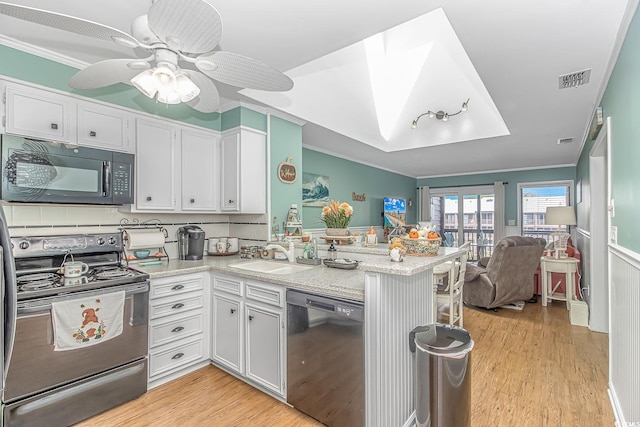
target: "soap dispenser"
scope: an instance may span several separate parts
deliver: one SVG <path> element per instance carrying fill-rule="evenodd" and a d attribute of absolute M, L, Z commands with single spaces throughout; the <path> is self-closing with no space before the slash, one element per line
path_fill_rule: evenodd
<path fill-rule="evenodd" d="M 335 261 L 337 257 L 337 251 L 334 245 L 334 244 L 333 240 L 328 249 L 328 256 L 327 258 L 331 261 Z"/>

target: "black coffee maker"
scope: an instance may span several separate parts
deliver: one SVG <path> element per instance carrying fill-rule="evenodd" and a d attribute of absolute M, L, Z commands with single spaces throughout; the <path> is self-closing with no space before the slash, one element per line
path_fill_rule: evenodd
<path fill-rule="evenodd" d="M 178 254 L 180 260 L 201 260 L 203 257 L 205 236 L 205 232 L 200 227 L 193 225 L 186 225 L 178 229 Z"/>

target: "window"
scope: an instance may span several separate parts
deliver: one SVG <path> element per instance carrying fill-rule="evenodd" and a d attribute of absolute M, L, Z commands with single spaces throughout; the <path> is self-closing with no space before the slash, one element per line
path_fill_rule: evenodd
<path fill-rule="evenodd" d="M 519 195 L 518 206 L 519 216 L 521 220 L 521 232 L 523 236 L 540 237 L 547 239 L 550 233 L 558 230 L 558 225 L 545 225 L 546 208 L 550 206 L 571 206 L 571 189 L 573 185 L 573 181 L 560 181 L 558 182 L 551 182 L 518 184 L 518 189 Z"/>
<path fill-rule="evenodd" d="M 430 190 L 431 214 L 431 224 L 442 236 L 444 243 L 449 246 L 458 246 L 467 241 L 471 242 L 470 256 L 469 260 L 476 260 L 484 256 L 490 256 L 493 247 L 494 221 L 494 201 L 493 186 L 480 186 L 476 187 L 439 188 Z"/>

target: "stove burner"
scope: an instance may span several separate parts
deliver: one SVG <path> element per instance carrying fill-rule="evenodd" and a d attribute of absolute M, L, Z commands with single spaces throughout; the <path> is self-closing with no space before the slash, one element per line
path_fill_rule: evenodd
<path fill-rule="evenodd" d="M 95 269 L 93 275 L 97 280 L 106 280 L 127 277 L 131 277 L 137 275 L 135 272 L 119 266 L 113 266 L 111 267 L 104 267 Z"/>
<path fill-rule="evenodd" d="M 59 275 L 52 273 L 39 273 L 35 274 L 31 274 L 23 276 L 17 277 L 17 283 L 19 291 L 32 291 L 37 290 L 57 287 L 62 286 Z"/>

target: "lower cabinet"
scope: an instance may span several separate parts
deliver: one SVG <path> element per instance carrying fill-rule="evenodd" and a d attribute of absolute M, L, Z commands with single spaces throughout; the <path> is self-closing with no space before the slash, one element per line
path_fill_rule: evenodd
<path fill-rule="evenodd" d="M 285 398 L 284 358 L 285 345 L 284 288 L 279 285 L 227 276 L 213 275 L 212 307 L 212 348 L 211 355 L 214 362 L 248 380 L 247 381 Z"/>
<path fill-rule="evenodd" d="M 206 364 L 209 358 L 209 340 L 210 334 L 207 327 L 210 323 L 208 302 L 209 296 L 209 272 L 176 276 L 151 280 L 149 319 L 149 388 L 162 384 Z"/>

